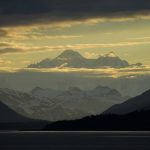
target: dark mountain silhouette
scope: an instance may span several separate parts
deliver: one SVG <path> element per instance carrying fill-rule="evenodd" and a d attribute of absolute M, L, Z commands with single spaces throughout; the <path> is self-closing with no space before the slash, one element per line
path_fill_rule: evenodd
<path fill-rule="evenodd" d="M 27 67 L 30 68 L 53 68 L 57 67 L 62 68 L 62 67 L 79 68 L 92 68 L 109 67 L 107 66 L 117 68 L 128 67 L 129 65 L 129 63 L 127 61 L 123 60 L 114 54 L 114 52 L 111 52 L 105 55 L 101 56 L 97 59 L 88 59 L 84 57 L 79 53 L 75 51 L 71 50 L 67 50 L 63 52 L 59 55 L 59 56 L 51 60 L 49 59 L 42 60 L 42 61 L 36 64 L 32 64 Z"/>
<path fill-rule="evenodd" d="M 114 105 L 116 106 L 113 106 L 109 109 L 104 112 L 104 114 L 126 114 L 134 111 L 149 110 L 150 110 L 150 90 L 147 91 L 141 95 L 138 96 L 134 98 L 128 99 L 130 100 L 123 102 L 125 103 Z"/>
<path fill-rule="evenodd" d="M 136 111 L 128 114 L 122 115 L 103 115 L 87 117 L 79 120 L 70 121 L 66 121 L 58 122 L 47 125 L 44 129 L 44 130 L 63 131 L 108 131 L 106 130 L 111 131 L 150 131 L 150 121 L 149 119 L 150 113 L 149 109 L 148 111 Z"/>
<path fill-rule="evenodd" d="M 29 119 L 21 115 L 20 115 L 16 112 L 11 109 L 7 106 L 1 102 L 0 103 L 0 123 L 3 122 L 3 123 L 6 122 L 27 122 L 34 121 L 31 119 Z"/>
<path fill-rule="evenodd" d="M 150 114 L 150 90 L 141 95 L 136 97 L 129 100 L 128 101 L 116 106 L 114 106 L 103 113 L 103 114 L 96 116 L 87 117 L 79 120 L 69 121 L 55 122 L 57 123 L 50 124 L 44 129 L 47 130 L 128 130 L 150 130 L 150 122 L 149 118 Z"/>

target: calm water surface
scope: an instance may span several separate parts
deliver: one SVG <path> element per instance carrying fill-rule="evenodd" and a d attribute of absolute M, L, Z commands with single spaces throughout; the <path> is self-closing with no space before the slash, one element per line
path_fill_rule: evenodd
<path fill-rule="evenodd" d="M 20 132 L 15 131 L 11 132 L 0 132 L 0 150 L 150 150 L 150 132 Z"/>

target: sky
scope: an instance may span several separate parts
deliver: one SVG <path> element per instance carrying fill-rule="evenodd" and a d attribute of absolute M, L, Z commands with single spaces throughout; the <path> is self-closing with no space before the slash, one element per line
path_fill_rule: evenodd
<path fill-rule="evenodd" d="M 34 63 L 46 58 L 53 58 L 60 54 L 63 51 L 67 49 L 72 49 L 77 51 L 88 58 L 96 58 L 101 54 L 113 51 L 122 58 L 125 59 L 131 63 L 141 62 L 145 65 L 150 65 L 150 0 L 0 0 L 0 68 L 24 68 L 29 64 Z"/>

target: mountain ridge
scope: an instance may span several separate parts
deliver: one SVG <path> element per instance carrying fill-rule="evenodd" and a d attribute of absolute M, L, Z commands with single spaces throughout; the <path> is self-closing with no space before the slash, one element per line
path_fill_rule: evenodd
<path fill-rule="evenodd" d="M 0 89 L 0 101 L 4 103 L 11 108 L 17 112 L 25 116 L 30 117 L 34 119 L 42 119 L 52 121 L 65 120 L 69 120 L 81 118 L 88 116 L 92 114 L 98 114 L 102 112 L 111 106 L 122 102 L 126 99 L 120 95 L 118 91 L 117 91 L 113 89 L 100 86 L 97 90 L 94 89 L 90 91 L 85 91 L 77 87 L 71 87 L 67 90 L 63 91 L 59 91 L 51 89 L 45 88 L 47 89 L 43 89 L 39 87 L 34 88 L 31 92 L 32 93 L 26 93 L 9 89 Z M 54 90 L 57 93 L 53 93 Z"/>
<path fill-rule="evenodd" d="M 72 50 L 66 50 L 56 57 L 57 58 L 51 59 L 45 59 L 37 63 L 28 65 L 27 68 L 54 68 L 58 67 L 59 68 L 63 67 L 76 68 L 96 68 L 107 67 L 120 68 L 129 67 L 130 65 L 127 61 L 120 58 L 121 57 L 116 56 L 114 52 L 111 52 L 107 54 L 99 56 L 97 59 L 90 59 L 86 58 L 79 53 L 79 52 Z"/>

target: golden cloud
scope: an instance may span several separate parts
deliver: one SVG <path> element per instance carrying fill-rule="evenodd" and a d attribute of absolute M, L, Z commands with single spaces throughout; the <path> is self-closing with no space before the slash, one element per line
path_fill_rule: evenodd
<path fill-rule="evenodd" d="M 84 56 L 89 59 L 98 58 L 99 54 L 98 53 L 90 52 L 86 52 L 85 51 Z"/>
<path fill-rule="evenodd" d="M 1 60 L 0 58 L 0 66 L 3 65 L 9 65 L 13 63 L 12 61 L 6 60 Z"/>
<path fill-rule="evenodd" d="M 0 43 L 0 54 L 16 53 L 29 52 L 37 52 L 37 51 L 41 52 L 50 51 L 54 51 L 58 50 L 60 51 L 68 49 L 74 49 L 78 50 L 82 49 L 99 48 L 110 48 L 132 46 L 141 45 L 150 44 L 150 41 L 130 41 L 128 42 L 123 42 L 111 43 L 107 43 L 91 44 L 82 44 L 66 45 L 50 46 L 28 46 L 21 43 L 10 43 L 4 42 Z"/>
<path fill-rule="evenodd" d="M 58 68 L 48 68 L 44 69 L 26 68 L 23 69 L 19 68 L 1 67 L 0 68 L 0 73 L 6 72 L 10 73 L 25 72 L 43 73 L 68 73 L 68 74 L 72 73 L 79 74 L 83 74 L 88 77 L 97 77 L 95 78 L 108 77 L 116 78 L 123 77 L 132 78 L 137 76 L 140 75 L 150 75 L 150 66 L 144 66 L 142 67 L 134 67 L 122 68 L 118 69 L 116 68 L 108 68 L 110 67 L 104 68 L 91 69 L 85 68 Z"/>

